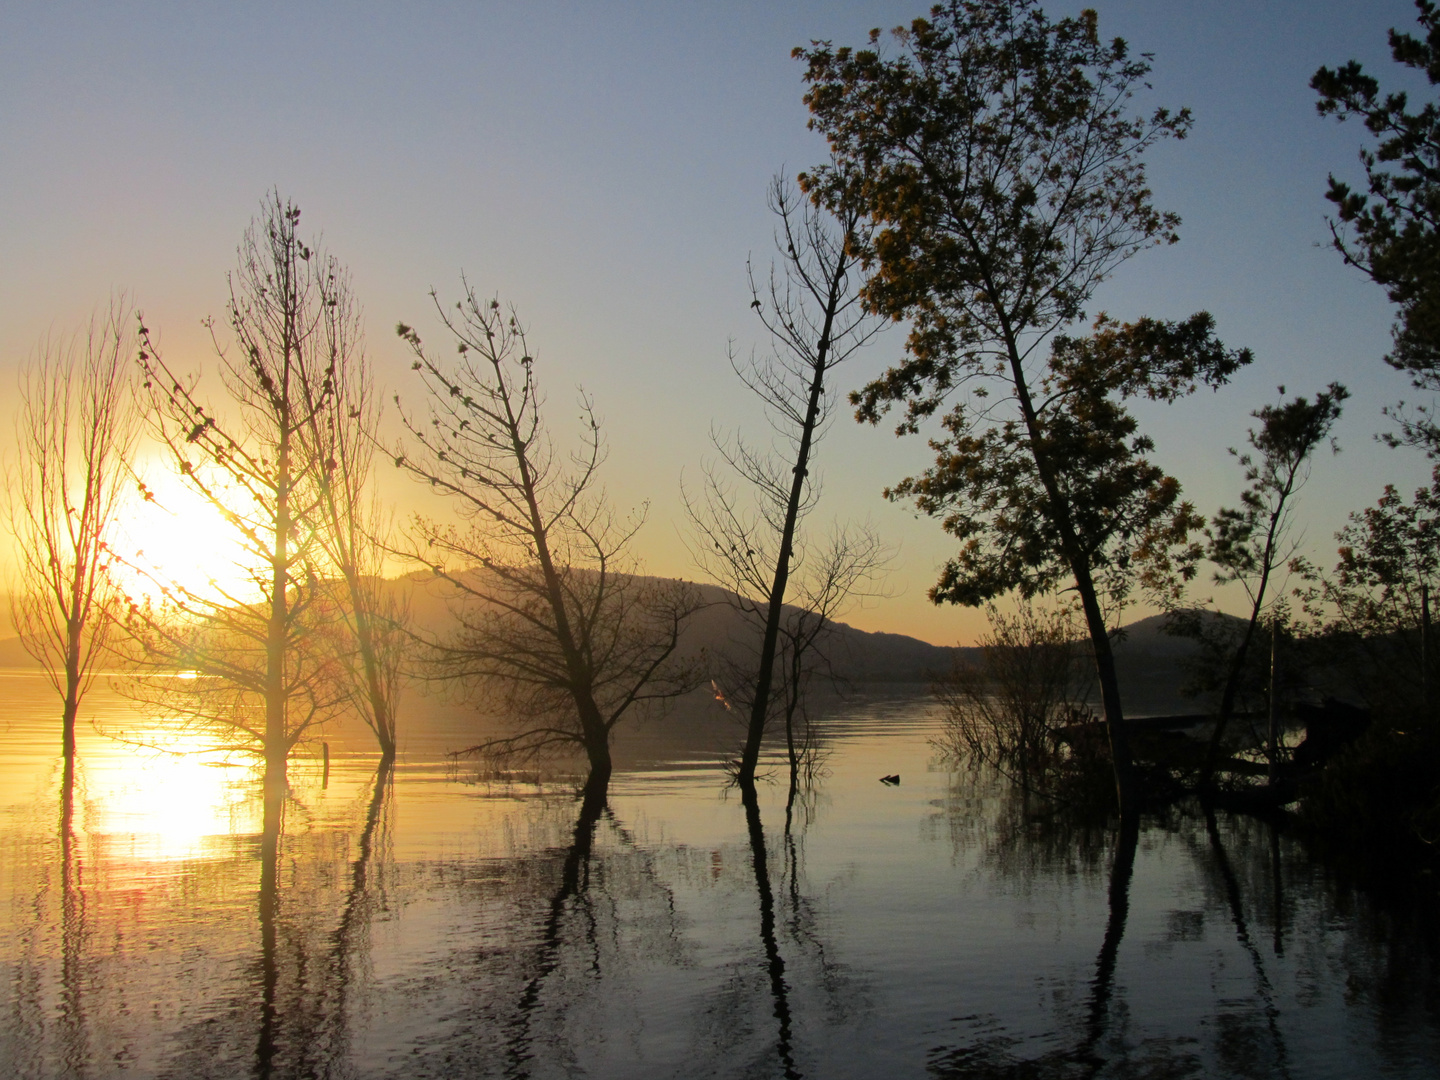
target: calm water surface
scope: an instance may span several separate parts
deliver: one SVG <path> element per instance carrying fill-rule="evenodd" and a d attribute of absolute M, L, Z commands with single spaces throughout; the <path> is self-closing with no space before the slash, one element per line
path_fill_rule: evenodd
<path fill-rule="evenodd" d="M 259 798 L 252 773 L 196 738 L 162 753 L 84 728 L 77 804 L 69 828 L 61 828 L 57 726 L 42 678 L 0 673 L 0 1077 L 10 1077 L 1072 1077 L 1432 1077 L 1440 1073 L 1440 988 L 1434 903 L 1381 901 L 1336 881 L 1289 838 L 1252 819 L 1181 814 L 1146 821 L 1133 847 L 1113 833 L 1037 825 L 1000 782 L 943 767 L 928 742 L 937 720 L 927 698 L 888 689 L 830 707 L 828 768 L 813 792 L 787 814 L 785 785 L 764 785 L 756 808 L 726 790 L 718 766 L 724 729 L 698 703 L 626 745 L 605 806 L 580 801 L 566 783 L 480 783 L 444 757 L 468 738 L 455 714 L 415 701 L 394 776 L 377 775 L 376 756 L 358 733 L 334 732 L 328 784 L 309 750 L 294 762 L 274 896 L 261 895 Z M 105 732 L 155 741 L 124 702 L 97 691 L 91 708 Z"/>

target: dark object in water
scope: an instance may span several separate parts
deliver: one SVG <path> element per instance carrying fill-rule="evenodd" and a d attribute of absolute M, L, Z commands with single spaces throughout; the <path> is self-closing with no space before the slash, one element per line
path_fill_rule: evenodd
<path fill-rule="evenodd" d="M 1293 759 L 1297 765 L 1308 768 L 1321 765 L 1337 752 L 1355 741 L 1365 732 L 1371 721 L 1370 711 L 1328 696 L 1318 705 L 1296 704 L 1296 717 L 1306 725 L 1306 738 L 1294 751 Z"/>
<path fill-rule="evenodd" d="M 892 786 L 898 786 L 900 783 L 900 778 L 899 774 L 890 774 L 880 778 L 880 782 Z"/>

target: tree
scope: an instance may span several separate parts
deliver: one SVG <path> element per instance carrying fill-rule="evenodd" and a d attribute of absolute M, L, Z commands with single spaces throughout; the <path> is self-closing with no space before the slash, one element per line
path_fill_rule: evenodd
<path fill-rule="evenodd" d="M 159 693 L 183 716 L 219 731 L 223 739 L 259 753 L 264 762 L 266 815 L 277 814 L 285 794 L 288 754 L 298 741 L 346 700 L 322 612 L 319 464 L 307 451 L 305 435 L 334 392 L 336 328 L 343 277 L 335 260 L 299 238 L 300 209 L 273 194 L 245 233 L 229 283 L 228 317 L 235 345 L 228 350 L 215 338 L 221 384 L 232 409 L 218 412 L 201 395 L 196 376 L 182 375 L 162 357 L 147 326 L 140 325 L 140 362 L 152 407 L 149 414 L 152 432 L 188 485 L 219 510 L 244 541 L 250 589 L 234 594 L 214 584 L 207 593 L 164 581 L 163 569 L 153 572 L 161 594 L 158 602 L 132 602 L 129 620 L 140 661 L 159 674 L 189 669 L 205 678 L 177 682 L 164 678 L 139 680 L 140 693 Z"/>
<path fill-rule="evenodd" d="M 1338 69 L 1319 67 L 1311 81 L 1320 115 L 1361 119 L 1377 145 L 1359 152 L 1368 191 L 1360 192 L 1331 174 L 1327 199 L 1335 206 L 1337 219 L 1330 222 L 1333 245 L 1347 263 L 1365 272 L 1399 308 L 1386 363 L 1408 375 L 1417 390 L 1440 390 L 1440 107 L 1433 100 L 1412 111 L 1406 91 L 1382 94 L 1378 81 L 1353 60 Z M 1432 87 L 1440 83 L 1440 11 L 1432 0 L 1415 0 L 1423 39 L 1390 28 L 1389 43 L 1393 59 L 1403 67 L 1423 73 Z M 1423 447 L 1432 457 L 1440 453 L 1440 428 L 1429 405 L 1407 412 L 1403 404 L 1393 412 L 1401 426 L 1395 441 Z"/>
<path fill-rule="evenodd" d="M 96 662 L 108 646 L 118 594 L 108 574 L 115 523 L 141 421 L 134 405 L 130 364 L 134 342 L 125 303 L 116 301 L 105 315 L 93 317 L 84 338 L 45 342 L 21 369 L 16 434 L 18 457 L 6 472 L 7 519 L 19 565 L 11 618 L 25 648 L 42 665 L 62 702 L 62 747 L 67 793 L 74 773 L 76 719 L 82 699 L 93 682 Z"/>
<path fill-rule="evenodd" d="M 880 330 L 880 322 L 867 317 L 860 303 L 857 259 L 848 248 L 860 220 L 854 209 L 842 208 L 832 220 L 778 177 L 771 185 L 769 205 L 777 220 L 776 243 L 784 269 L 760 284 L 750 266 L 751 305 L 770 336 L 774 351 L 745 365 L 731 355 L 732 367 L 745 386 L 762 401 L 780 446 L 766 448 L 713 438 L 727 472 L 706 469 L 703 499 L 686 505 L 698 537 L 694 555 L 709 575 L 729 588 L 740 611 L 757 624 L 761 639 L 753 670 L 736 679 L 736 697 L 750 713 L 737 779 L 743 784 L 753 783 L 762 739 L 777 701 L 784 715 L 792 778 L 798 766 L 795 724 L 817 645 L 836 613 L 862 582 L 879 571 L 886 553 L 868 528 L 837 529 L 824 551 L 805 545 L 802 524 L 819 499 L 820 487 L 811 477 L 813 456 L 831 413 L 834 392 L 827 378 Z M 753 504 L 736 490 L 732 476 L 753 494 Z"/>
<path fill-rule="evenodd" d="M 1348 524 L 1337 535 L 1340 544 L 1336 569 L 1327 577 L 1305 562 L 1299 567 L 1311 583 L 1300 597 L 1319 646 L 1331 645 L 1336 662 L 1330 667 L 1344 673 L 1373 706 L 1386 706 L 1393 716 L 1403 716 L 1424 705 L 1434 663 L 1427 625 L 1430 584 L 1440 572 L 1440 473 L 1438 469 L 1429 488 L 1419 488 L 1409 501 L 1392 485 L 1387 485 L 1376 505 L 1351 515 Z"/>
<path fill-rule="evenodd" d="M 327 381 L 301 381 L 301 392 L 311 396 L 304 405 L 310 423 L 302 435 L 307 459 L 315 463 L 317 534 L 328 572 L 336 577 L 332 606 L 350 644 L 337 650 L 352 702 L 377 739 L 384 758 L 393 758 L 396 751 L 396 719 L 402 660 L 408 639 L 403 628 L 406 613 L 395 594 L 385 590 L 383 574 L 388 550 L 391 519 L 372 483 L 381 408 L 364 342 L 359 310 L 347 275 L 334 265 L 329 268 L 328 311 L 321 324 L 332 369 Z"/>
<path fill-rule="evenodd" d="M 472 747 L 478 753 L 531 755 L 566 746 L 584 748 L 594 782 L 601 783 L 611 772 L 611 732 L 633 710 L 661 704 L 695 685 L 692 669 L 676 658 L 681 630 L 699 601 L 687 585 L 636 576 L 624 555 L 644 516 L 618 523 L 595 485 L 605 453 L 591 399 L 580 400 L 581 443 L 567 464 L 555 451 L 541 416 L 541 399 L 524 330 L 514 312 L 502 313 L 498 300 L 482 301 L 468 285 L 453 315 L 434 299 L 441 320 L 456 344 L 459 360 L 445 365 L 425 349 L 415 329 L 401 323 L 397 332 L 411 347 L 428 397 L 425 419 L 401 412 L 413 444 L 396 452 L 395 464 L 453 501 L 466 529 L 418 519 L 415 557 L 451 588 L 456 631 L 430 644 L 433 676 L 496 695 L 519 731 Z"/>
<path fill-rule="evenodd" d="M 938 602 L 979 603 L 1013 589 L 1028 597 L 1068 580 L 1078 596 L 1093 648 L 1123 812 L 1135 806 L 1135 792 L 1103 600 L 1124 595 L 1135 549 L 1175 539 L 1194 520 L 1174 481 L 1144 458 L 1151 445 L 1122 404 L 1132 397 L 1170 402 L 1202 385 L 1217 386 L 1250 355 L 1224 349 L 1204 312 L 1178 324 L 1145 319 L 1123 325 L 1101 316 L 1089 338 L 1055 337 L 1057 331 L 1080 320 L 1094 289 L 1118 264 L 1147 247 L 1175 241 L 1178 218 L 1151 206 L 1143 155 L 1160 140 L 1187 134 L 1189 111 L 1130 116 L 1128 103 L 1150 69 L 1147 58 L 1132 59 L 1124 41 L 1101 42 L 1094 12 L 1052 23 L 1032 0 L 953 0 L 894 34 L 904 54 L 882 58 L 874 31 L 868 49 L 834 48 L 826 42 L 795 50 L 805 62 L 811 125 L 828 137 L 833 161 L 801 177 L 802 187 L 823 206 L 857 199 L 877 231 L 858 250 L 869 274 L 862 296 L 871 311 L 911 322 L 906 358 L 853 397 L 860 418 L 874 423 L 895 402 L 907 403 L 898 433 L 911 433 L 949 401 L 935 467 L 890 489 L 890 498 L 912 497 L 965 544 L 930 595 Z"/>
<path fill-rule="evenodd" d="M 1094 717 L 1085 705 L 1086 689 L 1076 635 L 1077 627 L 1073 608 L 1058 607 L 1042 608 L 1026 601 L 1012 615 L 988 606 L 990 631 L 979 640 L 980 656 L 974 659 L 958 658 L 952 671 L 936 682 L 935 692 L 945 711 L 939 744 L 953 759 L 965 758 L 991 766 L 1017 782 L 1025 790 L 1054 794 L 1052 781 L 1063 766 L 1061 733 Z"/>
<path fill-rule="evenodd" d="M 1276 405 L 1267 405 L 1251 414 L 1261 425 L 1247 434 L 1252 453 L 1232 451 L 1242 468 L 1248 485 L 1241 495 L 1241 507 L 1220 509 L 1205 532 L 1205 543 L 1194 550 L 1215 566 L 1214 581 L 1220 585 L 1240 583 L 1250 602 L 1250 612 L 1237 641 L 1227 632 L 1228 624 L 1207 618 L 1201 608 L 1182 608 L 1171 602 L 1171 630 L 1200 640 L 1223 657 L 1224 671 L 1221 700 L 1200 779 L 1202 790 L 1211 784 L 1226 729 L 1234 710 L 1251 647 L 1264 612 L 1276 608 L 1269 589 L 1274 576 L 1295 557 L 1299 541 L 1292 538 L 1294 498 L 1307 481 L 1314 451 L 1328 438 L 1349 392 L 1334 382 L 1311 401 L 1302 395 Z M 1218 633 L 1222 641 L 1208 640 Z"/>

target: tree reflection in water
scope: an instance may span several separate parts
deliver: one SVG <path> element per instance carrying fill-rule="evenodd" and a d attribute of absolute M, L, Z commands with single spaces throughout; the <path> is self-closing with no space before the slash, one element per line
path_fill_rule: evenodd
<path fill-rule="evenodd" d="M 800 1075 L 795 1066 L 792 1043 L 792 1026 L 788 988 L 785 977 L 785 964 L 776 939 L 774 896 L 769 877 L 766 845 L 756 789 L 752 781 L 741 785 L 759 908 L 759 932 L 766 959 L 766 966 L 773 1003 L 773 1012 L 777 1025 L 776 1054 L 786 1080 L 796 1080 Z"/>
<path fill-rule="evenodd" d="M 1255 995 L 1262 1008 L 1265 1021 L 1267 1041 L 1271 1048 L 1269 1072 L 1278 1077 L 1289 1078 L 1290 1072 L 1284 1039 L 1279 1026 L 1280 1013 L 1273 988 L 1258 948 L 1252 939 L 1243 908 L 1241 889 L 1228 857 L 1220 834 L 1213 807 L 1207 804 L 1203 809 L 1206 831 L 1213 857 L 1214 867 L 1221 880 L 1237 941 L 1250 960 L 1254 975 Z M 1255 1067 L 1259 1040 L 1230 1038 L 1222 1046 L 1222 1051 L 1237 1042 L 1243 1042 L 1243 1049 L 1238 1053 L 1222 1054 L 1232 1066 Z M 1278 913 L 1280 899 L 1278 867 L 1274 873 L 1275 905 Z M 1280 930 L 1277 918 L 1275 932 L 1276 954 L 1279 955 Z"/>
<path fill-rule="evenodd" d="M 61 852 L 62 909 L 61 916 L 61 983 L 60 1022 L 64 1064 L 68 1074 L 83 1076 L 91 1056 L 87 1035 L 84 998 L 85 958 L 87 949 L 86 902 L 83 861 L 78 850 L 78 839 L 75 834 L 75 777 L 73 756 L 66 756 L 62 780 L 59 837 Z"/>
<path fill-rule="evenodd" d="M 105 782 L 82 767 L 66 791 L 57 762 L 0 831 L 0 880 L 6 884 L 0 1000 L 0 1077 L 328 1078 L 495 1076 L 810 1077 L 924 1071 L 938 1077 L 1085 1078 L 1312 1075 L 1333 1060 L 1357 1074 L 1427 1075 L 1440 1049 L 1440 932 L 1433 885 L 1391 895 L 1350 887 L 1267 821 L 1190 809 L 1146 816 L 1138 829 L 1045 817 L 1001 785 L 907 786 L 867 801 L 846 758 L 820 792 L 742 791 L 726 806 L 712 776 L 654 782 L 635 775 L 563 796 L 526 785 L 484 790 L 414 769 L 396 794 L 391 767 L 349 757 L 327 794 L 304 783 L 262 819 L 259 797 L 243 803 L 232 832 L 177 850 L 104 810 Z M 408 810 L 397 834 L 394 804 Z"/>
<path fill-rule="evenodd" d="M 506 1076 L 527 1078 L 533 1056 L 533 1023 L 544 984 L 560 963 L 564 924 L 572 902 L 583 920 L 586 940 L 593 957 L 592 972 L 599 975 L 600 963 L 594 913 L 589 904 L 590 864 L 597 825 L 607 809 L 609 771 L 592 775 L 582 790 L 580 811 L 574 829 L 572 842 L 563 862 L 559 886 L 550 901 L 534 962 L 535 971 L 521 993 L 506 1043 Z"/>
<path fill-rule="evenodd" d="M 1025 1057 L 1014 1052 L 1022 1040 L 1003 1031 L 989 1033 L 960 1048 L 936 1050 L 930 1057 L 929 1072 L 939 1079 L 1067 1080 L 1100 1076 L 1142 1076 L 1156 1080 L 1177 1080 L 1201 1075 L 1200 1063 L 1183 1040 L 1151 1040 L 1136 1053 L 1130 1050 L 1114 1028 L 1117 962 L 1130 914 L 1130 896 L 1141 829 L 1140 815 L 1126 815 L 1113 830 L 1063 814 L 1050 817 L 1032 803 L 1028 793 L 1015 787 L 1004 795 L 997 815 L 992 804 L 978 805 L 973 792 L 957 795 L 961 812 L 952 818 L 952 836 L 958 843 L 982 845 L 985 861 L 1001 875 L 1030 879 L 1062 867 L 1094 874 L 1110 849 L 1106 923 L 1090 981 L 1083 1016 L 1071 1022 L 1071 1038 L 1057 1031 L 1061 1045 L 1035 1057 Z"/>

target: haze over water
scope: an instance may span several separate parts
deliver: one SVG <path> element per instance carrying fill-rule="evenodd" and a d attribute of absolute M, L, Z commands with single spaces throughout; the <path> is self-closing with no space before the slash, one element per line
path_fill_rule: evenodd
<path fill-rule="evenodd" d="M 317 755 L 293 761 L 274 907 L 261 904 L 259 787 L 247 767 L 192 740 L 170 756 L 82 729 L 77 805 L 69 831 L 62 830 L 53 704 L 40 675 L 0 675 L 8 706 L 0 746 L 0 1075 L 20 1077 L 779 1076 L 1431 1077 L 1440 1058 L 1440 1002 L 1432 887 L 1382 901 L 1339 882 L 1292 839 L 1252 819 L 1181 812 L 1145 820 L 1128 889 L 1111 890 L 1116 831 L 1044 825 L 998 778 L 945 766 L 929 743 L 938 719 L 919 690 L 880 688 L 826 706 L 829 758 L 814 791 L 787 812 L 784 783 L 762 784 L 759 837 L 719 767 L 727 728 L 703 699 L 625 740 L 605 810 L 590 818 L 566 781 L 485 783 L 444 755 L 470 739 L 459 710 L 412 699 L 396 771 L 387 784 L 362 733 L 332 732 L 328 785 Z M 97 688 L 90 707 L 104 727 L 146 741 L 127 703 Z"/>

